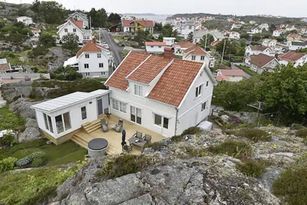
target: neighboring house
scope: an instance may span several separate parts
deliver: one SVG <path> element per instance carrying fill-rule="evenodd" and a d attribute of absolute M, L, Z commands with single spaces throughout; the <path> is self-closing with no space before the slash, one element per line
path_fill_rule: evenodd
<path fill-rule="evenodd" d="M 297 67 L 302 66 L 307 63 L 307 54 L 303 53 L 295 52 L 291 51 L 284 54 L 279 57 L 279 63 L 286 66 L 290 63 L 293 64 L 294 67 Z"/>
<path fill-rule="evenodd" d="M 182 38 L 187 39 L 190 33 L 195 33 L 193 32 L 197 29 L 196 28 L 194 24 L 194 22 L 186 21 L 188 22 L 182 22 L 177 26 L 173 28 L 178 32 L 179 36 L 184 37 Z"/>
<path fill-rule="evenodd" d="M 11 67 L 10 62 L 9 64 L 6 58 L 2 58 L 4 59 L 0 59 L 0 72 L 3 73 L 11 70 Z"/>
<path fill-rule="evenodd" d="M 182 59 L 184 60 L 193 61 L 197 62 L 204 63 L 209 67 L 213 67 L 212 66 L 211 62 L 212 58 L 209 53 L 204 50 L 204 49 L 197 45 L 195 45 L 183 51 Z"/>
<path fill-rule="evenodd" d="M 277 44 L 277 40 L 273 39 L 264 39 L 262 42 L 262 46 L 269 47 L 275 47 Z"/>
<path fill-rule="evenodd" d="M 173 46 L 175 43 L 176 38 L 174 37 L 163 37 L 163 42 L 168 46 Z"/>
<path fill-rule="evenodd" d="M 239 29 L 243 26 L 242 25 L 241 23 L 234 23 L 233 25 L 232 23 L 231 30 L 237 29 Z"/>
<path fill-rule="evenodd" d="M 290 33 L 287 37 L 287 42 L 294 42 L 292 41 L 297 42 L 298 42 L 303 40 L 302 36 L 299 34 L 294 33 Z"/>
<path fill-rule="evenodd" d="M 59 144 L 69 139 L 73 136 L 73 134 L 81 128 L 83 124 L 97 120 L 99 115 L 109 113 L 109 95 L 110 91 L 106 90 L 97 90 L 89 93 L 81 92 L 77 92 L 73 93 L 60 97 L 37 104 L 31 106 L 31 108 L 35 110 L 35 113 L 38 125 L 40 129 L 47 138 L 56 144 Z"/>
<path fill-rule="evenodd" d="M 33 27 L 32 26 L 31 31 L 33 35 L 33 37 L 38 38 L 40 37 L 41 29 Z"/>
<path fill-rule="evenodd" d="M 64 67 L 69 66 L 76 68 L 78 68 L 78 72 L 82 74 L 82 76 L 88 78 L 101 77 L 106 78 L 110 76 L 113 71 L 113 59 L 112 55 L 109 50 L 105 47 L 95 42 L 95 40 L 90 40 L 92 41 L 89 41 L 77 52 L 76 56 L 69 59 L 64 63 Z"/>
<path fill-rule="evenodd" d="M 204 29 L 206 30 L 196 30 L 193 34 L 193 43 L 200 43 L 201 39 L 207 34 L 209 34 L 213 36 L 214 40 L 215 41 L 219 41 L 224 39 L 225 38 L 224 33 L 218 30 L 208 30 Z"/>
<path fill-rule="evenodd" d="M 83 23 L 83 28 L 90 28 L 89 20 L 88 19 L 87 15 L 81 12 L 77 11 L 69 15 L 69 17 L 65 20 L 68 21 L 70 19 L 74 19 L 76 21 L 82 21 Z"/>
<path fill-rule="evenodd" d="M 255 34 L 262 33 L 262 29 L 258 28 L 260 27 L 255 27 L 253 28 L 252 28 L 250 32 L 251 34 Z"/>
<path fill-rule="evenodd" d="M 240 33 L 236 32 L 232 32 L 234 31 L 228 33 L 228 35 L 229 39 L 233 39 L 238 40 L 240 39 Z"/>
<path fill-rule="evenodd" d="M 250 76 L 242 70 L 240 69 L 218 69 L 217 72 L 216 80 L 218 81 L 222 81 L 237 82 L 241 81 L 241 80 L 249 78 Z"/>
<path fill-rule="evenodd" d="M 287 44 L 289 50 L 294 51 L 307 48 L 307 41 L 303 42 L 304 41 L 289 41 Z"/>
<path fill-rule="evenodd" d="M 258 25 L 259 29 L 267 31 L 269 31 L 269 24 L 265 23 L 262 23 L 264 24 L 260 24 L 259 27 Z"/>
<path fill-rule="evenodd" d="M 269 71 L 269 72 L 273 70 L 279 65 L 278 61 L 275 57 L 266 55 L 264 54 L 261 54 L 257 55 L 252 55 L 246 58 L 245 63 L 249 66 L 256 72 L 260 74 L 264 71 Z"/>
<path fill-rule="evenodd" d="M 195 46 L 195 44 L 190 42 L 191 41 L 187 41 L 186 40 L 178 42 L 174 45 L 174 51 L 175 55 L 181 56 L 183 55 L 184 51 L 194 46 Z"/>
<path fill-rule="evenodd" d="M 274 50 L 270 48 L 265 46 L 255 45 L 256 46 L 251 45 L 249 46 L 247 46 L 245 52 L 245 56 L 247 56 L 263 54 L 271 56 L 274 56 L 275 54 Z"/>
<path fill-rule="evenodd" d="M 105 85 L 110 89 L 111 107 L 111 113 L 123 119 L 133 122 L 162 135 L 166 137 L 170 137 L 181 134 L 187 128 L 196 126 L 202 121 L 208 118 L 210 111 L 213 88 L 215 81 L 210 71 L 204 64 L 190 61 L 186 61 L 174 58 L 171 51 L 164 53 L 164 56 L 151 55 L 147 53 L 132 51 L 126 57 L 106 82 Z"/>
<path fill-rule="evenodd" d="M 274 30 L 272 35 L 275 37 L 279 37 L 285 32 L 281 29 L 276 29 L 278 30 Z"/>
<path fill-rule="evenodd" d="M 165 42 L 162 42 L 156 41 L 154 42 L 145 42 L 145 47 L 147 52 L 150 53 L 154 53 L 159 54 L 164 53 L 164 50 L 166 46 L 167 46 Z"/>
<path fill-rule="evenodd" d="M 147 31 L 152 34 L 154 30 L 155 22 L 151 20 L 137 19 L 122 19 L 122 26 L 123 32 L 135 33 L 139 31 Z"/>
<path fill-rule="evenodd" d="M 57 27 L 58 28 L 58 32 L 57 33 L 59 38 L 59 42 L 60 44 L 63 40 L 63 37 L 69 34 L 73 34 L 77 36 L 78 36 L 79 42 L 79 44 L 83 44 L 83 43 L 92 39 L 92 31 L 89 29 L 84 29 L 84 22 L 81 20 L 75 20 L 71 18 L 70 18 L 63 24 Z"/>
<path fill-rule="evenodd" d="M 23 16 L 19 16 L 21 17 L 17 17 L 17 22 L 20 22 L 27 26 L 34 24 L 34 23 L 31 17 Z"/>

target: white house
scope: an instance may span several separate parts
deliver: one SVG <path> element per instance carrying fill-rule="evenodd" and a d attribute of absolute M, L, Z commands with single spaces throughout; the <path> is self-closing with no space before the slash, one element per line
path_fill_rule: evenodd
<path fill-rule="evenodd" d="M 249 33 L 254 34 L 262 33 L 262 29 L 261 29 L 258 27 L 254 27 L 254 29 L 253 27 Z"/>
<path fill-rule="evenodd" d="M 275 37 L 279 37 L 285 32 L 281 29 L 276 29 L 278 30 L 274 30 L 272 35 Z"/>
<path fill-rule="evenodd" d="M 113 57 L 110 51 L 105 47 L 95 42 L 97 41 L 93 40 L 90 40 L 92 41 L 88 41 L 77 53 L 76 56 L 71 58 L 64 62 L 64 67 L 69 66 L 73 67 L 78 68 L 78 72 L 82 74 L 83 76 L 88 78 L 101 77 L 108 78 L 113 71 Z"/>
<path fill-rule="evenodd" d="M 277 44 L 277 40 L 273 39 L 264 39 L 262 42 L 262 46 L 269 47 L 275 47 Z"/>
<path fill-rule="evenodd" d="M 174 30 L 176 30 L 178 32 L 179 36 L 184 37 L 182 38 L 187 39 L 190 33 L 194 33 L 194 32 L 196 29 L 196 27 L 193 21 L 186 21 L 184 22 L 179 22 L 176 26 L 175 24 Z"/>
<path fill-rule="evenodd" d="M 35 110 L 36 117 L 39 127 L 46 137 L 48 138 L 56 144 L 60 143 L 67 140 L 65 138 L 72 134 L 77 130 L 81 128 L 82 124 L 96 120 L 98 116 L 105 113 L 109 113 L 109 95 L 110 91 L 106 90 L 97 90 L 89 93 L 81 92 L 76 92 L 44 102 L 30 106 Z"/>
<path fill-rule="evenodd" d="M 263 54 L 271 56 L 274 56 L 275 54 L 274 50 L 272 48 L 264 46 L 256 45 L 255 46 L 251 45 L 249 46 L 247 46 L 245 52 L 245 56 L 247 56 Z"/>
<path fill-rule="evenodd" d="M 9 62 L 8 62 L 6 58 L 2 58 L 4 59 L 0 59 L 0 73 L 6 72 L 10 70 L 11 70 L 11 66 Z"/>
<path fill-rule="evenodd" d="M 186 129 L 197 125 L 209 116 L 213 89 L 215 81 L 210 71 L 204 64 L 190 61 L 186 61 L 174 58 L 171 51 L 165 52 L 163 56 L 152 55 L 147 53 L 132 51 L 126 57 L 106 82 L 105 85 L 109 87 L 111 102 L 111 113 L 124 119 L 140 125 L 148 129 L 167 137 L 179 135 Z"/>
<path fill-rule="evenodd" d="M 246 57 L 245 61 L 246 65 L 247 65 L 256 72 L 260 74 L 265 71 L 267 71 L 269 72 L 274 70 L 279 64 L 278 60 L 275 57 L 266 55 L 261 53 L 257 55 L 253 55 Z"/>
<path fill-rule="evenodd" d="M 69 34 L 73 34 L 77 36 L 78 36 L 79 42 L 79 44 L 82 44 L 87 41 L 92 39 L 92 31 L 89 29 L 84 29 L 84 22 L 81 20 L 75 20 L 71 18 L 70 18 L 63 24 L 57 27 L 58 28 L 58 32 L 57 32 L 59 39 L 60 44 L 63 40 L 63 37 Z"/>
<path fill-rule="evenodd" d="M 240 39 L 240 33 L 232 31 L 233 32 L 230 32 L 228 33 L 229 37 L 229 39 L 233 39 L 238 40 Z"/>
<path fill-rule="evenodd" d="M 81 12 L 77 11 L 73 13 L 69 15 L 69 16 L 66 20 L 66 21 L 70 19 L 74 19 L 76 21 L 82 21 L 83 23 L 83 28 L 90 28 L 89 20 L 88 19 L 87 15 Z"/>
<path fill-rule="evenodd" d="M 290 51 L 284 54 L 279 57 L 279 62 L 281 65 L 285 65 L 285 66 L 289 64 L 289 63 L 293 64 L 294 67 L 297 67 L 302 66 L 307 63 L 307 54 L 303 53 L 296 52 Z"/>
<path fill-rule="evenodd" d="M 184 53 L 184 51 L 196 45 L 197 44 L 192 43 L 189 41 L 184 40 L 184 41 L 177 42 L 174 46 L 173 45 L 175 55 L 182 56 Z"/>
<path fill-rule="evenodd" d="M 163 42 L 168 46 L 173 46 L 175 43 L 176 38 L 174 37 L 163 37 Z"/>
<path fill-rule="evenodd" d="M 197 62 L 204 63 L 209 67 L 214 67 L 214 63 L 213 65 L 212 62 L 211 63 L 213 57 L 207 52 L 204 49 L 197 45 L 195 45 L 187 49 L 183 52 L 182 59 L 185 60 Z"/>
<path fill-rule="evenodd" d="M 264 23 L 259 25 L 259 29 L 267 31 L 269 31 L 269 24 L 268 23 Z"/>
<path fill-rule="evenodd" d="M 289 41 L 288 40 L 287 45 L 290 51 L 294 51 L 307 48 L 307 40 L 306 42 L 300 41 Z"/>
<path fill-rule="evenodd" d="M 31 17 L 23 16 L 19 16 L 21 17 L 17 17 L 17 22 L 20 22 L 27 26 L 32 25 L 34 23 Z"/>
<path fill-rule="evenodd" d="M 167 45 L 165 44 L 167 43 L 156 41 L 154 42 L 145 42 L 145 47 L 147 52 L 150 53 L 154 53 L 158 54 L 160 53 L 164 53 L 164 50 Z"/>

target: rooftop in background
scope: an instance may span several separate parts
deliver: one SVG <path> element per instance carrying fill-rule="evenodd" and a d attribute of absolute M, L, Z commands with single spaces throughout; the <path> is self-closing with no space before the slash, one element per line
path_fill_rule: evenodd
<path fill-rule="evenodd" d="M 155 41 L 153 42 L 145 42 L 145 45 L 148 46 L 166 46 L 166 43 L 164 42 Z"/>
<path fill-rule="evenodd" d="M 92 53 L 100 52 L 104 49 L 108 49 L 106 48 L 101 45 L 97 44 L 95 40 L 91 40 L 89 41 L 78 51 L 76 56 L 78 57 L 84 52 L 94 52 Z"/>
<path fill-rule="evenodd" d="M 258 54 L 260 55 L 254 55 L 250 56 L 250 60 L 251 64 L 256 65 L 256 66 L 261 68 L 262 67 L 269 63 L 270 62 L 276 58 L 274 57 L 263 54 Z"/>
<path fill-rule="evenodd" d="M 46 112 L 51 112 L 63 109 L 70 106 L 80 103 L 85 101 L 99 96 L 108 94 L 111 91 L 105 90 L 97 90 L 89 93 L 83 92 L 76 92 L 60 97 L 37 104 L 36 104 L 31 107 L 42 110 Z"/>
<path fill-rule="evenodd" d="M 280 56 L 280 59 L 283 60 L 293 62 L 298 60 L 304 56 L 307 55 L 307 54 L 303 53 L 300 53 L 291 51 L 289 52 L 288 52 Z"/>
<path fill-rule="evenodd" d="M 134 23 L 142 25 L 142 26 L 147 28 L 152 27 L 154 27 L 155 24 L 154 21 L 150 20 L 138 19 L 133 20 L 123 19 L 122 21 L 122 25 L 125 27 L 129 27 L 134 26 Z"/>

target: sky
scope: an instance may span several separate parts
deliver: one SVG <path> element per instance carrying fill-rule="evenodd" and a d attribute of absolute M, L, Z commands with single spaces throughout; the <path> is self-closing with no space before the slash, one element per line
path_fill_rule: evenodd
<path fill-rule="evenodd" d="M 56 0 L 69 9 L 73 9 L 90 10 L 90 8 L 105 8 L 107 12 L 128 13 L 148 13 L 165 14 L 188 13 L 194 13 L 199 12 L 203 13 L 222 14 L 247 15 L 273 15 L 278 16 L 301 17 L 307 17 L 307 0 L 234 0 Z M 34 0 L 7 0 L 5 2 L 17 3 L 32 3 Z"/>

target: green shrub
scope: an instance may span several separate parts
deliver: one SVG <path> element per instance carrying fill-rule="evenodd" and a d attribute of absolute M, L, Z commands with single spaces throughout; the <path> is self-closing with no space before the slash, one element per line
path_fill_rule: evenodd
<path fill-rule="evenodd" d="M 32 162 L 32 158 L 28 156 L 25 157 L 20 159 L 16 161 L 16 166 L 19 168 L 25 168 L 29 167 Z"/>
<path fill-rule="evenodd" d="M 189 135 L 200 134 L 201 133 L 201 129 L 197 127 L 191 127 L 183 131 L 182 135 L 181 133 L 182 136 Z"/>
<path fill-rule="evenodd" d="M 200 149 L 189 146 L 190 147 L 185 147 L 185 151 L 187 155 L 188 154 L 191 157 L 203 157 L 208 155 L 207 151 L 204 149 Z"/>
<path fill-rule="evenodd" d="M 147 167 L 151 164 L 151 160 L 147 157 L 142 155 L 138 156 L 134 155 L 122 155 L 120 156 L 107 162 L 106 164 L 100 172 L 98 172 L 98 176 L 100 176 L 110 178 L 114 178 L 118 177 L 132 173 L 135 173 L 142 170 Z"/>
<path fill-rule="evenodd" d="M 1 139 L 0 137 L 0 147 L 3 146 L 10 146 L 15 142 L 15 138 L 14 135 L 10 134 L 8 134 L 4 135 Z"/>
<path fill-rule="evenodd" d="M 13 157 L 9 157 L 7 158 L 6 158 L 0 161 L 0 173 L 10 170 L 14 169 L 15 165 L 15 163 L 17 160 L 17 159 Z"/>
<path fill-rule="evenodd" d="M 303 138 L 307 138 L 307 128 L 303 128 L 305 129 L 301 129 L 297 131 L 296 132 L 296 136 L 299 137 Z"/>
<path fill-rule="evenodd" d="M 306 205 L 307 199 L 307 166 L 302 166 L 304 167 L 294 168 L 290 168 L 281 174 L 277 180 L 273 182 L 273 192 L 276 196 L 284 198 L 288 205 Z"/>
<path fill-rule="evenodd" d="M 247 138 L 255 142 L 262 141 L 270 141 L 271 139 L 271 138 L 268 133 L 262 130 L 255 128 L 243 128 L 243 129 L 232 131 L 228 131 L 228 133 L 234 134 L 234 135 Z"/>
<path fill-rule="evenodd" d="M 31 166 L 32 167 L 39 167 L 44 165 L 48 162 L 47 161 L 46 153 L 42 152 L 35 152 L 31 154 L 27 157 L 30 157 L 32 159 Z"/>
<path fill-rule="evenodd" d="M 166 145 L 161 141 L 162 142 L 155 142 L 148 144 L 146 144 L 144 148 L 150 148 L 154 150 L 155 151 L 159 151 L 163 149 Z"/>
<path fill-rule="evenodd" d="M 183 135 L 179 135 L 171 137 L 171 141 L 174 142 L 179 142 L 183 140 L 183 138 L 184 140 Z"/>
<path fill-rule="evenodd" d="M 244 142 L 236 141 L 226 141 L 216 146 L 212 146 L 208 148 L 208 152 L 209 151 L 215 154 L 224 154 L 237 158 L 242 159 L 246 159 L 250 157 L 252 152 L 252 149 L 250 145 Z"/>
<path fill-rule="evenodd" d="M 244 174 L 248 176 L 255 177 L 260 177 L 264 172 L 266 168 L 269 164 L 267 161 L 263 160 L 246 160 L 241 164 L 237 164 L 237 169 L 238 169 Z"/>
<path fill-rule="evenodd" d="M 299 130 L 307 128 L 301 124 L 294 123 L 291 125 L 291 129 L 294 130 Z"/>
<path fill-rule="evenodd" d="M 22 130 L 24 129 L 25 121 L 22 117 L 19 116 L 15 113 L 11 111 L 10 111 L 8 107 L 2 107 L 4 108 L 0 108 L 0 130 Z"/>

